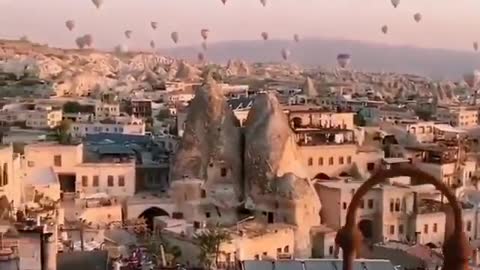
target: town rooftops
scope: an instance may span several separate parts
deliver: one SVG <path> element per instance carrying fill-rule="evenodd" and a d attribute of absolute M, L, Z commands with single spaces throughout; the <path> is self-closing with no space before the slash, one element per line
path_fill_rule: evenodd
<path fill-rule="evenodd" d="M 57 256 L 57 270 L 84 270 L 88 269 L 97 270 L 108 270 L 108 251 L 81 251 L 77 252 L 59 253 Z"/>
<path fill-rule="evenodd" d="M 236 235 L 240 235 L 240 230 L 243 234 L 243 237 L 253 238 L 261 236 L 266 234 L 275 233 L 281 230 L 294 230 L 297 226 L 282 223 L 278 223 L 268 224 L 254 220 L 242 223 L 237 225 L 230 227 L 232 234 Z"/>
<path fill-rule="evenodd" d="M 242 262 L 242 269 L 247 270 L 335 270 L 342 269 L 343 265 L 343 261 L 339 259 L 308 259 L 306 260 L 287 260 L 269 261 L 265 260 L 261 261 L 257 260 L 248 260 Z M 372 270 L 396 270 L 389 260 L 377 260 L 357 259 L 354 264 L 353 269 Z"/>

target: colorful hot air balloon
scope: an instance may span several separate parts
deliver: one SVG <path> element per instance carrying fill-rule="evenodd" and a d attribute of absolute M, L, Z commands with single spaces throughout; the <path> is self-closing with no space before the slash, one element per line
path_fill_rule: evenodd
<path fill-rule="evenodd" d="M 79 37 L 75 39 L 75 42 L 77 46 L 79 49 L 83 49 L 85 47 L 85 43 L 83 35 L 82 37 Z"/>
<path fill-rule="evenodd" d="M 267 0 L 260 0 L 261 4 L 265 7 L 267 3 Z"/>
<path fill-rule="evenodd" d="M 103 0 L 92 0 L 92 3 L 97 7 L 95 8 L 100 9 L 103 4 Z"/>
<path fill-rule="evenodd" d="M 158 22 L 152 21 L 150 24 L 152 29 L 155 30 L 158 28 Z"/>
<path fill-rule="evenodd" d="M 389 26 L 385 25 L 383 27 L 382 25 L 381 31 L 384 33 L 382 34 L 387 34 L 388 32 L 388 27 Z"/>
<path fill-rule="evenodd" d="M 478 51 L 479 46 L 478 43 L 479 42 L 474 42 L 473 45 L 474 50 L 477 51 Z"/>
<path fill-rule="evenodd" d="M 126 30 L 124 33 L 125 37 L 128 39 L 130 39 L 132 35 L 133 32 L 130 30 Z"/>
<path fill-rule="evenodd" d="M 396 7 L 400 4 L 400 0 L 391 0 L 391 2 L 395 9 L 396 8 L 398 8 Z"/>
<path fill-rule="evenodd" d="M 203 50 L 206 51 L 208 48 L 208 46 L 206 42 L 205 41 L 201 43 L 203 44 L 201 45 Z"/>
<path fill-rule="evenodd" d="M 342 68 L 346 68 L 349 64 L 351 60 L 351 58 L 350 54 L 344 54 L 342 53 L 337 55 L 337 61 L 338 65 Z"/>
<path fill-rule="evenodd" d="M 300 40 L 300 38 L 298 34 L 294 34 L 293 38 L 296 43 L 297 41 L 297 44 Z"/>
<path fill-rule="evenodd" d="M 155 41 L 151 40 L 150 42 L 150 46 L 153 50 L 156 46 Z"/>
<path fill-rule="evenodd" d="M 203 52 L 199 52 L 197 55 L 198 60 L 201 62 L 203 62 L 205 59 L 205 54 Z"/>
<path fill-rule="evenodd" d="M 208 38 L 209 30 L 207 29 L 201 29 L 201 37 L 205 40 L 209 39 Z"/>
<path fill-rule="evenodd" d="M 75 27 L 75 22 L 72 20 L 67 20 L 65 23 L 65 25 L 69 31 L 72 31 Z"/>
<path fill-rule="evenodd" d="M 261 35 L 262 39 L 266 41 L 267 40 L 269 39 L 269 34 L 266 32 L 262 32 Z"/>
<path fill-rule="evenodd" d="M 172 32 L 171 34 L 171 38 L 175 44 L 177 44 L 179 40 L 179 36 L 178 32 Z"/>
<path fill-rule="evenodd" d="M 284 48 L 285 49 L 282 49 L 281 53 L 282 57 L 285 61 L 288 60 L 288 59 L 290 55 L 290 51 L 288 49 Z"/>
<path fill-rule="evenodd" d="M 480 71 L 476 70 L 472 70 L 474 71 L 466 73 L 464 75 L 464 80 L 470 88 L 476 88 L 478 85 L 480 81 Z"/>
<path fill-rule="evenodd" d="M 93 36 L 91 34 L 87 34 L 83 36 L 83 39 L 86 46 L 91 47 L 92 47 L 93 43 Z"/>
<path fill-rule="evenodd" d="M 422 20 L 422 16 L 421 13 L 418 13 L 414 14 L 414 19 L 417 23 L 421 21 Z"/>

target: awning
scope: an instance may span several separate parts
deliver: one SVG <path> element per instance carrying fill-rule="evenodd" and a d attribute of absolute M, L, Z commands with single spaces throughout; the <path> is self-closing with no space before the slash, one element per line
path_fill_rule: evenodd
<path fill-rule="evenodd" d="M 439 124 L 435 125 L 435 128 L 443 132 L 456 133 L 464 133 L 467 131 L 460 129 L 456 128 L 446 124 Z"/>

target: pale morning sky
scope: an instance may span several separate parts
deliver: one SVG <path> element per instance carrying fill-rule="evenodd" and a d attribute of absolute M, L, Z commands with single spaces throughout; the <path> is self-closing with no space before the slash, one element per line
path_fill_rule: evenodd
<path fill-rule="evenodd" d="M 347 39 L 371 41 L 391 44 L 472 50 L 472 42 L 480 39 L 480 0 L 402 0 L 398 8 L 394 9 L 389 0 L 270 0 L 266 8 L 262 7 L 258 0 L 228 0 L 227 5 L 223 6 L 220 0 L 104 0 L 104 6 L 97 11 L 90 0 L 0 0 L 0 38 L 12 38 L 26 35 L 32 40 L 64 47 L 73 47 L 76 35 L 91 33 L 94 37 L 97 48 L 110 48 L 125 41 L 130 47 L 148 47 L 148 42 L 153 38 L 159 47 L 172 46 L 169 36 L 171 31 L 179 31 L 182 45 L 190 45 L 200 43 L 200 28 L 207 28 L 211 29 L 210 42 L 230 40 L 248 40 L 259 39 L 261 31 L 269 31 L 271 38 L 291 38 L 294 32 L 303 37 Z M 76 21 L 77 26 L 74 32 L 68 32 L 63 24 L 68 18 Z M 423 13 L 423 20 L 419 25 L 413 21 L 413 14 L 417 12 Z M 126 28 L 134 31 L 132 39 L 126 42 L 123 33 Z M 383 24 L 389 25 L 390 33 L 386 36 L 381 34 L 380 29 Z M 154 33 L 148 24 L 153 20 L 159 22 L 159 28 Z"/>

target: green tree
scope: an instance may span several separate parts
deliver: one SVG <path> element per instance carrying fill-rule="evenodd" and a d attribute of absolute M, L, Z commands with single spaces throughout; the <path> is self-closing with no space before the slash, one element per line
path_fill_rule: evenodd
<path fill-rule="evenodd" d="M 63 106 L 63 112 L 66 113 L 77 113 L 82 112 L 82 106 L 80 103 L 73 101 L 68 101 L 70 102 L 66 102 Z"/>
<path fill-rule="evenodd" d="M 200 260 L 204 265 L 206 269 L 212 269 L 213 263 L 218 264 L 218 257 L 220 253 L 220 247 L 222 243 L 231 242 L 231 235 L 224 229 L 217 227 L 210 226 L 204 231 L 198 234 L 194 238 L 199 246 L 201 251 L 199 257 Z"/>
<path fill-rule="evenodd" d="M 56 134 L 58 139 L 58 142 L 61 144 L 70 144 L 72 138 L 70 132 L 71 124 L 71 120 L 63 120 L 57 128 L 56 130 Z"/>
<path fill-rule="evenodd" d="M 160 110 L 156 117 L 157 120 L 159 121 L 163 121 L 167 119 L 171 116 L 170 114 L 170 110 L 168 109 L 163 109 L 161 110 Z"/>
<path fill-rule="evenodd" d="M 354 116 L 354 124 L 357 126 L 366 126 L 366 121 L 363 115 L 359 112 L 357 112 Z"/>

